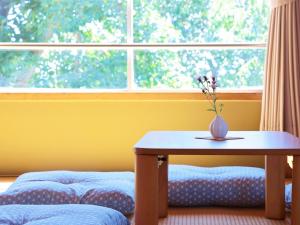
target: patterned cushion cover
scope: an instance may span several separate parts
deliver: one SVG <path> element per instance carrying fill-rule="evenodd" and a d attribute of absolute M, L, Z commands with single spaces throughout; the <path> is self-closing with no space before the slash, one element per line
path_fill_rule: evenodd
<path fill-rule="evenodd" d="M 7 205 L 5 206 L 0 206 L 0 224 L 3 225 L 128 225 L 130 224 L 126 217 L 117 211 L 107 208 L 98 206 L 86 205 Z"/>
<path fill-rule="evenodd" d="M 265 173 L 264 169 L 251 167 L 221 167 L 207 168 L 182 165 L 174 165 L 169 167 L 169 205 L 174 206 L 228 206 L 249 207 L 260 206 L 264 205 L 265 181 Z"/>
<path fill-rule="evenodd" d="M 74 190 L 69 187 L 59 183 L 51 182 L 43 182 L 37 181 L 32 183 L 31 182 L 25 183 L 18 187 L 16 184 L 15 188 L 10 188 L 4 193 L 0 194 L 0 205 L 15 204 L 70 204 L 78 202 L 78 198 Z"/>
<path fill-rule="evenodd" d="M 68 203 L 75 204 L 93 204 L 113 208 L 125 214 L 132 214 L 134 207 L 134 174 L 131 172 L 83 172 L 61 171 L 51 171 L 47 172 L 34 172 L 23 174 L 10 186 L 6 192 L 0 194 L 0 205 L 13 204 L 64 204 Z"/>
<path fill-rule="evenodd" d="M 285 187 L 285 202 L 286 208 L 288 211 L 291 210 L 292 198 L 292 184 L 287 184 Z"/>

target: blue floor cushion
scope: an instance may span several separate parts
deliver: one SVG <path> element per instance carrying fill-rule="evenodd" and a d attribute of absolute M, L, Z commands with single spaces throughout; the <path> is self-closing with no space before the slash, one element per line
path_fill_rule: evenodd
<path fill-rule="evenodd" d="M 169 168 L 169 205 L 174 206 L 223 206 L 246 207 L 250 207 L 263 206 L 265 198 L 265 173 L 264 169 L 251 167 L 217 167 L 209 168 L 181 165 L 171 165 Z"/>
<path fill-rule="evenodd" d="M 74 205 L 70 204 L 68 205 L 12 205 L 0 206 L 0 224 L 3 225 L 71 225 L 128 225 L 130 224 L 127 218 L 119 212 L 115 210 L 103 207 L 98 206 L 86 205 Z"/>
<path fill-rule="evenodd" d="M 17 178 L 17 180 L 10 186 L 6 192 L 0 194 L 0 205 L 15 204 L 92 204 L 111 208 L 119 211 L 125 214 L 129 214 L 133 213 L 134 207 L 134 173 L 130 172 L 83 172 L 61 171 L 50 171 L 48 172 L 36 172 L 26 173 Z"/>
<path fill-rule="evenodd" d="M 292 184 L 287 184 L 285 187 L 285 202 L 286 208 L 287 210 L 291 210 L 292 198 Z"/>

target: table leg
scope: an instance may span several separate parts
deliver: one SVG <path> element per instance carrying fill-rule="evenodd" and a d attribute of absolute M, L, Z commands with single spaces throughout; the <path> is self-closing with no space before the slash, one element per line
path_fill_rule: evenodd
<path fill-rule="evenodd" d="M 136 175 L 135 186 L 136 184 L 135 195 L 135 215 L 134 219 L 135 225 L 158 225 L 158 166 L 157 155 L 136 155 L 136 169 L 135 171 Z"/>
<path fill-rule="evenodd" d="M 274 219 L 285 219 L 285 170 L 286 156 L 266 156 L 265 162 L 266 176 L 265 199 L 265 214 L 267 218 Z"/>
<path fill-rule="evenodd" d="M 300 225 L 300 182 L 300 156 L 294 156 L 293 159 L 293 169 L 292 188 L 292 204 L 291 223 L 293 225 Z"/>
<path fill-rule="evenodd" d="M 168 213 L 168 156 L 163 156 L 161 163 L 162 161 L 162 163 L 159 168 L 159 216 L 160 218 L 164 218 L 167 217 Z"/>

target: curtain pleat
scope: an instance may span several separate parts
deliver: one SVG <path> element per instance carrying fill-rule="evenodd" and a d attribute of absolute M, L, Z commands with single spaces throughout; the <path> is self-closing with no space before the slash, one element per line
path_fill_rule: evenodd
<path fill-rule="evenodd" d="M 271 4 L 272 8 L 275 8 L 281 6 L 285 4 L 288 4 L 297 0 L 271 0 Z"/>
<path fill-rule="evenodd" d="M 272 4 L 272 10 L 270 20 L 267 54 L 265 68 L 264 89 L 262 103 L 262 109 L 260 129 L 263 130 L 268 130 L 287 131 L 299 137 L 300 135 L 300 0 L 271 0 Z"/>

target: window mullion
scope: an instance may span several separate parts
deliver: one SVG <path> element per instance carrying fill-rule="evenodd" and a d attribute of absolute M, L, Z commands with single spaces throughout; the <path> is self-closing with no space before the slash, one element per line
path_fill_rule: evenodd
<path fill-rule="evenodd" d="M 127 87 L 130 92 L 133 88 L 134 84 L 134 49 L 132 48 L 128 48 L 127 51 Z M 127 0 L 127 44 L 133 44 L 133 0 Z"/>

